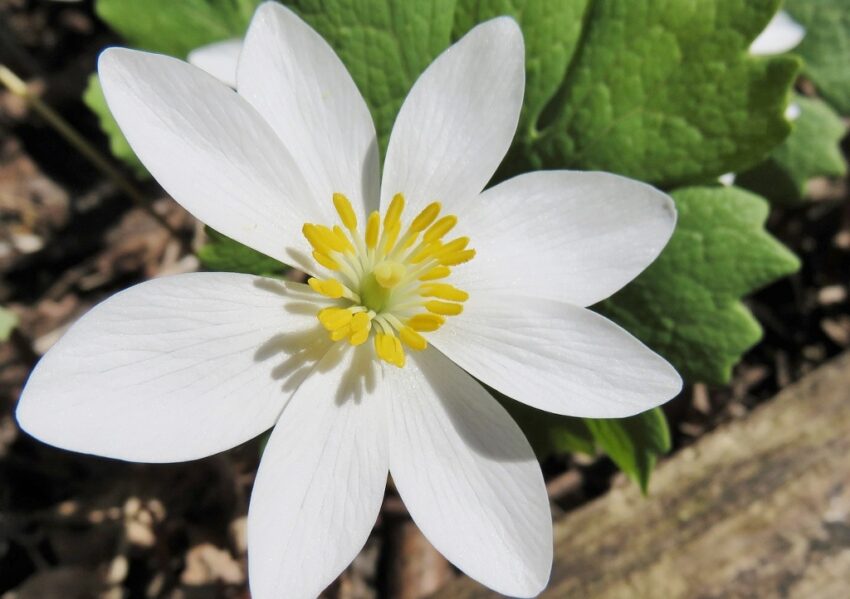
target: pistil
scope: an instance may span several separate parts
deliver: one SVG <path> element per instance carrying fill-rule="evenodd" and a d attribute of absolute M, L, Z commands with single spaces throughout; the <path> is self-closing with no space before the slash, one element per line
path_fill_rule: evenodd
<path fill-rule="evenodd" d="M 308 223 L 303 226 L 304 236 L 313 248 L 313 256 L 320 265 L 333 273 L 328 279 L 310 278 L 307 282 L 316 293 L 337 301 L 336 305 L 321 309 L 316 316 L 334 341 L 346 340 L 353 345 L 360 345 L 373 336 L 376 355 L 379 359 L 399 367 L 404 366 L 406 359 L 404 348 L 416 351 L 427 349 L 427 340 L 421 333 L 433 332 L 445 323 L 447 317 L 460 315 L 469 294 L 444 281 L 451 275 L 451 268 L 474 258 L 475 251 L 468 248 L 470 238 L 460 237 L 447 242 L 442 240 L 458 223 L 455 215 L 440 216 L 440 202 L 432 202 L 412 220 L 405 230 L 401 224 L 405 201 L 402 193 L 394 196 L 382 221 L 378 212 L 370 213 L 362 236 L 358 230 L 356 214 L 344 194 L 334 193 L 333 203 L 342 224 L 331 227 Z"/>

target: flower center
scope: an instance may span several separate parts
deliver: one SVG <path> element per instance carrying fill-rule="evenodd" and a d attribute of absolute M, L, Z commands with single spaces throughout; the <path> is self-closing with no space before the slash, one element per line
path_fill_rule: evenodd
<path fill-rule="evenodd" d="M 468 248 L 469 238 L 461 237 L 446 242 L 442 239 L 457 224 L 457 217 L 452 215 L 440 217 L 440 202 L 431 203 L 414 218 L 402 234 L 402 214 L 405 202 L 402 194 L 395 194 L 382 220 L 377 210 L 369 215 L 362 236 L 357 227 L 357 219 L 349 201 L 343 194 L 335 193 L 333 202 L 344 228 L 337 225 L 331 227 L 307 223 L 301 231 L 313 248 L 313 258 L 334 274 L 326 279 L 311 277 L 307 282 L 315 292 L 337 301 L 334 305 L 321 309 L 316 316 L 333 341 L 347 340 L 351 345 L 362 345 L 372 336 L 377 358 L 401 368 L 405 363 L 405 347 L 417 351 L 427 348 L 427 342 L 421 333 L 437 330 L 447 318 L 461 313 L 468 294 L 443 281 L 451 274 L 451 268 L 471 260 L 476 251 Z"/>

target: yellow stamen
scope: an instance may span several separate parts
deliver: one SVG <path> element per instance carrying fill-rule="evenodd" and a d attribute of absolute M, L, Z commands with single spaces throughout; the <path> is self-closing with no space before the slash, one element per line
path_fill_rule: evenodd
<path fill-rule="evenodd" d="M 388 226 L 385 222 L 384 232 L 382 242 L 382 248 L 385 253 L 390 253 L 398 237 L 400 230 L 400 223 L 390 223 Z"/>
<path fill-rule="evenodd" d="M 350 344 L 354 346 L 359 346 L 366 342 L 368 339 L 371 328 L 371 323 L 369 327 L 356 331 L 352 333 L 349 339 Z"/>
<path fill-rule="evenodd" d="M 343 252 L 346 248 L 346 244 L 350 245 L 347 239 L 341 239 L 329 228 L 322 225 L 315 225 L 314 230 L 320 241 L 336 252 Z"/>
<path fill-rule="evenodd" d="M 352 231 L 356 229 L 357 225 L 357 219 L 350 203 L 346 196 L 340 193 L 333 193 L 333 202 L 337 212 L 346 228 Z"/>
<path fill-rule="evenodd" d="M 333 307 L 329 307 L 319 311 L 317 315 L 319 322 L 329 331 L 334 331 L 348 326 L 354 316 L 351 311 L 347 309 Z"/>
<path fill-rule="evenodd" d="M 370 215 L 367 222 L 365 241 L 368 248 L 373 249 L 377 246 L 380 228 L 380 217 L 378 211 L 373 211 Z"/>
<path fill-rule="evenodd" d="M 441 327 L 445 322 L 445 318 L 437 314 L 429 313 L 423 313 L 421 314 L 417 314 L 408 319 L 407 326 L 416 331 L 425 332 L 430 332 L 435 331 Z"/>
<path fill-rule="evenodd" d="M 348 237 L 342 229 L 338 225 L 334 225 L 333 232 L 335 236 L 344 246 L 343 251 L 349 254 L 353 254 L 355 250 L 354 247 Z"/>
<path fill-rule="evenodd" d="M 468 293 L 456 288 L 451 285 L 443 283 L 435 283 L 421 286 L 419 290 L 420 295 L 427 297 L 435 297 L 440 299 L 458 302 L 465 302 L 469 297 Z"/>
<path fill-rule="evenodd" d="M 338 280 L 333 279 L 322 280 L 312 277 L 308 279 L 309 286 L 317 292 L 327 297 L 334 299 L 341 298 L 345 292 L 343 285 Z"/>
<path fill-rule="evenodd" d="M 316 251 L 326 255 L 332 254 L 332 248 L 328 245 L 316 226 L 308 223 L 302 227 L 302 233 L 314 249 Z"/>
<path fill-rule="evenodd" d="M 425 303 L 424 305 L 427 310 L 435 314 L 450 316 L 454 316 L 458 315 L 462 312 L 463 308 L 461 304 L 446 302 L 438 300 L 433 300 Z"/>
<path fill-rule="evenodd" d="M 339 341 L 348 337 L 352 333 L 350 325 L 347 325 L 331 331 L 331 335 L 330 336 L 333 341 Z"/>
<path fill-rule="evenodd" d="M 432 242 L 438 240 L 451 230 L 452 230 L 457 223 L 457 217 L 453 215 L 449 215 L 442 218 L 433 224 L 424 234 L 423 239 L 426 242 Z"/>
<path fill-rule="evenodd" d="M 441 279 L 446 277 L 451 274 L 451 270 L 448 266 L 438 265 L 425 272 L 425 273 L 417 278 L 421 281 L 429 281 Z"/>
<path fill-rule="evenodd" d="M 399 335 L 402 341 L 410 348 L 419 351 L 423 350 L 428 346 L 426 339 L 412 328 L 408 327 L 404 327 L 399 330 Z"/>
<path fill-rule="evenodd" d="M 403 367 L 405 363 L 405 355 L 400 340 L 394 335 L 379 333 L 375 337 L 375 348 L 376 352 L 381 359 L 389 363 L 399 367 Z"/>
<path fill-rule="evenodd" d="M 464 250 L 467 246 L 469 242 L 469 237 L 460 237 L 442 245 L 439 251 L 435 252 L 434 257 L 439 260 L 446 255 L 455 253 Z"/>
<path fill-rule="evenodd" d="M 368 331 L 371 327 L 371 318 L 368 313 L 364 312 L 359 312 L 353 315 L 352 320 L 350 324 L 352 331 L 359 331 L 366 330 Z"/>
<path fill-rule="evenodd" d="M 410 231 L 418 233 L 427 228 L 437 217 L 441 209 L 441 204 L 438 202 L 433 202 L 420 212 L 410 225 Z"/>
<path fill-rule="evenodd" d="M 473 249 L 468 249 L 462 251 L 456 252 L 443 256 L 439 259 L 440 264 L 447 266 L 456 266 L 469 261 L 476 255 L 476 251 Z"/>
<path fill-rule="evenodd" d="M 326 254 L 320 251 L 316 250 L 312 254 L 315 260 L 324 267 L 334 271 L 340 270 L 340 265 Z"/>
<path fill-rule="evenodd" d="M 443 244 L 438 240 L 428 244 L 420 249 L 409 258 L 412 263 L 417 264 L 422 262 L 430 258 L 443 249 Z"/>
<path fill-rule="evenodd" d="M 391 336 L 383 333 L 378 333 L 375 338 L 375 348 L 377 353 L 380 358 L 389 363 L 393 362 L 395 357 L 394 346 Z"/>
<path fill-rule="evenodd" d="M 400 339 L 395 336 L 391 337 L 393 345 L 394 355 L 394 362 L 391 362 L 400 368 L 404 366 L 406 361 L 406 357 Z"/>
<path fill-rule="evenodd" d="M 400 223 L 400 217 L 403 210 L 405 202 L 403 194 L 398 193 L 395 194 L 385 215 L 384 224 L 385 228 L 391 225 L 395 225 Z"/>
<path fill-rule="evenodd" d="M 396 251 L 402 251 L 407 249 L 411 247 L 415 242 L 417 238 L 417 235 L 409 232 L 406 236 L 404 240 L 396 249 Z"/>
<path fill-rule="evenodd" d="M 458 218 L 453 215 L 440 216 L 441 204 L 433 201 L 408 223 L 401 222 L 406 199 L 399 193 L 393 197 L 383 218 L 377 210 L 369 214 L 362 231 L 357 231 L 358 217 L 349 199 L 341 193 L 334 193 L 333 204 L 342 224 L 327 226 L 308 222 L 301 230 L 313 250 L 313 258 L 323 267 L 339 273 L 327 278 L 309 277 L 307 282 L 312 291 L 335 302 L 317 311 L 317 318 L 331 340 L 360 346 L 374 336 L 374 352 L 379 360 L 402 368 L 406 362 L 406 351 L 421 351 L 429 346 L 424 333 L 435 331 L 445 324 L 447 317 L 461 314 L 469 294 L 443 280 L 452 274 L 452 266 L 467 261 L 475 255 L 466 236 L 443 243 L 443 237 L 457 226 Z"/>

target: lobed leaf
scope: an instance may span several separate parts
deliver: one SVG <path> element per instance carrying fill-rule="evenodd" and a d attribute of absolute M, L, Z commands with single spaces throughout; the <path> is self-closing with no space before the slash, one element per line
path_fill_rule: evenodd
<path fill-rule="evenodd" d="M 799 259 L 764 230 L 769 205 L 763 198 L 740 189 L 729 187 L 690 187 L 673 192 L 679 215 L 677 227 L 669 243 L 658 259 L 635 280 L 611 298 L 598 305 L 598 309 L 669 360 L 686 380 L 722 384 L 729 381 L 732 367 L 746 350 L 760 340 L 761 332 L 759 324 L 741 301 L 741 297 L 764 285 L 799 269 Z"/>
<path fill-rule="evenodd" d="M 492 389 L 487 388 L 491 394 L 499 400 L 522 429 L 532 446 L 535 452 L 541 459 L 557 453 L 574 453 L 593 454 L 595 450 L 594 438 L 582 419 L 557 415 L 533 408 L 510 398 Z"/>
<path fill-rule="evenodd" d="M 243 36 L 254 11 L 262 0 L 96 0 L 95 11 L 99 17 L 134 47 L 184 58 L 192 49 L 217 41 Z"/>
<path fill-rule="evenodd" d="M 645 494 L 648 489 L 649 479 L 657 459 L 671 450 L 671 438 L 666 416 L 657 408 L 628 418 L 620 419 L 586 419 L 584 422 L 598 445 L 626 475 L 636 482 Z"/>
<path fill-rule="evenodd" d="M 736 184 L 760 194 L 774 202 L 782 204 L 796 204 L 805 197 L 807 184 L 810 179 L 823 176 L 838 177 L 845 175 L 848 169 L 839 144 L 847 130 L 841 118 L 823 101 L 811 98 L 797 97 L 795 103 L 800 107 L 800 115 L 794 122 L 792 133 L 780 146 L 773 150 L 766 160 L 753 168 L 737 176 Z"/>
<path fill-rule="evenodd" d="M 730 171 L 738 172 L 757 163 L 789 134 L 790 127 L 783 115 L 788 93 L 799 68 L 799 60 L 790 56 L 759 58 L 748 55 L 747 47 L 775 13 L 779 0 L 696 0 L 689 2 L 670 2 L 663 0 L 596 0 L 586 16 L 582 42 L 559 92 L 541 116 L 539 138 L 531 144 L 528 162 L 536 168 L 557 166 L 614 172 L 666 187 L 708 180 Z"/>
<path fill-rule="evenodd" d="M 793 51 L 804 58 L 805 62 L 803 72 L 815 85 L 822 96 L 839 112 L 844 115 L 850 115 L 850 53 L 850 8 L 846 0 L 786 0 L 785 8 L 793 18 L 806 28 L 806 35 L 801 44 Z"/>
<path fill-rule="evenodd" d="M 207 243 L 197 250 L 198 257 L 205 268 L 214 271 L 254 274 L 262 276 L 281 276 L 290 268 L 277 260 L 244 245 L 206 226 Z"/>

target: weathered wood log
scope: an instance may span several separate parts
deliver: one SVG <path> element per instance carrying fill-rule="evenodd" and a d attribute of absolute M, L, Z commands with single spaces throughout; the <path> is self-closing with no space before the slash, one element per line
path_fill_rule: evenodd
<path fill-rule="evenodd" d="M 387 553 L 391 557 L 388 566 L 388 572 L 386 584 L 386 596 L 395 599 L 421 599 L 430 595 L 454 577 L 453 569 L 442 555 L 436 551 L 409 517 L 396 517 L 385 523 L 388 530 L 386 537 Z"/>
<path fill-rule="evenodd" d="M 654 474 L 648 499 L 642 497 L 635 485 L 619 485 L 605 496 L 565 516 L 555 525 L 555 559 L 550 586 L 540 597 L 553 598 L 765 598 L 772 597 L 834 599 L 850 597 L 850 352 L 813 372 L 740 421 L 721 427 L 663 463 Z M 434 596 L 440 599 L 478 599 L 498 596 L 468 579 L 459 579 Z"/>

